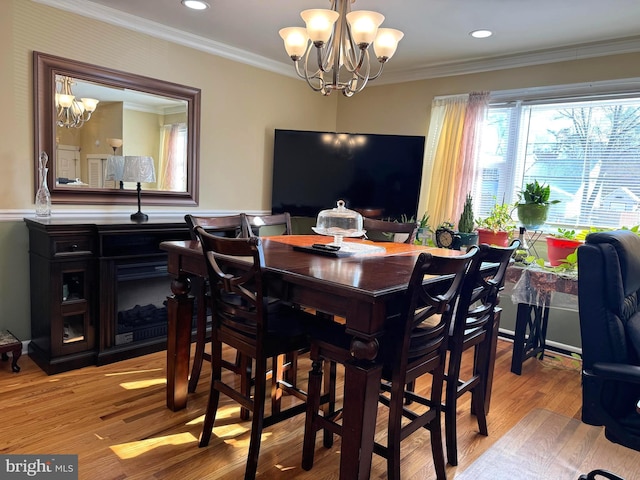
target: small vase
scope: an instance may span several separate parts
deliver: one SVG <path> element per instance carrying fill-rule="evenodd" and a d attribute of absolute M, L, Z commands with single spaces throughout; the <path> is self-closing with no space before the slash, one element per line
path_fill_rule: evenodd
<path fill-rule="evenodd" d="M 41 217 L 47 217 L 51 216 L 51 198 L 47 183 L 47 176 L 48 168 L 44 167 L 39 169 L 39 187 L 35 197 L 36 212 L 36 216 Z"/>

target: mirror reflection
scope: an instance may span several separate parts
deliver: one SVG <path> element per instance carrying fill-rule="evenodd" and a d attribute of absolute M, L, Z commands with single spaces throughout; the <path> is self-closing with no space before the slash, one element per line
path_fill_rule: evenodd
<path fill-rule="evenodd" d="M 140 158 L 145 158 L 154 174 L 139 179 L 145 203 L 149 205 L 198 205 L 198 169 L 200 102 L 200 89 L 62 58 L 34 51 L 35 159 L 44 151 L 50 158 L 47 177 L 52 203 L 81 204 L 131 204 L 137 201 L 137 183 L 124 174 L 126 165 Z M 34 184 L 38 187 L 38 166 L 36 161 L 34 172 Z"/>
<path fill-rule="evenodd" d="M 156 174 L 155 182 L 142 184 L 144 190 L 186 192 L 187 156 L 187 102 L 128 89 L 119 89 L 56 74 L 55 106 L 56 110 L 56 150 L 55 179 L 57 187 L 78 188 L 136 188 L 135 184 L 121 183 L 122 178 L 110 167 L 121 159 L 109 157 L 141 156 L 151 157 Z"/>

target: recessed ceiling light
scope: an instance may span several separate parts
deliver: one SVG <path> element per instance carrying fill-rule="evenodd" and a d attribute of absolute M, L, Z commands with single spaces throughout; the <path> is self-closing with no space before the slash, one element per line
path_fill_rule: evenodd
<path fill-rule="evenodd" d="M 182 0 L 181 3 L 185 6 L 192 9 L 199 10 L 203 10 L 209 8 L 209 4 L 207 2 L 200 0 Z"/>
<path fill-rule="evenodd" d="M 475 38 L 486 38 L 492 36 L 493 32 L 489 30 L 481 29 L 470 32 L 470 35 Z"/>

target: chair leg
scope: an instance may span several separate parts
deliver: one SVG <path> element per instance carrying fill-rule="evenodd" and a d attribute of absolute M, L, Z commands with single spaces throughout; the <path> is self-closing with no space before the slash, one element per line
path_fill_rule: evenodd
<path fill-rule="evenodd" d="M 267 363 L 265 358 L 258 358 L 256 361 L 256 367 L 255 372 L 256 376 L 253 401 L 253 414 L 249 450 L 248 452 L 244 480 L 254 480 L 257 472 L 258 460 L 264 420 L 266 385 Z"/>
<path fill-rule="evenodd" d="M 196 337 L 196 345 L 191 373 L 188 385 L 188 392 L 193 393 L 196 389 L 202 367 L 206 342 L 207 305 L 206 298 L 206 284 L 202 278 L 198 281 L 201 283 L 197 300 Z"/>
<path fill-rule="evenodd" d="M 456 424 L 458 389 L 459 376 L 461 359 L 459 355 L 449 353 L 449 365 L 446 380 L 446 396 L 444 408 L 445 414 L 445 428 L 447 459 L 448 463 L 453 466 L 457 466 L 457 428 Z"/>
<path fill-rule="evenodd" d="M 217 388 L 217 384 L 221 381 L 222 365 L 222 357 L 221 359 L 222 346 L 220 342 L 212 341 L 213 354 L 212 355 L 212 368 L 210 392 L 204 420 L 203 424 L 203 428 L 200 439 L 199 446 L 204 447 L 208 445 L 211 435 L 217 411 L 219 401 L 220 393 Z"/>
<path fill-rule="evenodd" d="M 252 383 L 252 358 L 238 352 L 236 358 L 236 362 L 239 366 L 240 384 L 240 390 L 247 398 L 250 397 L 250 391 Z M 241 420 L 245 421 L 250 418 L 250 411 L 242 406 L 240 413 Z"/>
<path fill-rule="evenodd" d="M 491 346 L 491 336 L 487 335 L 484 341 L 476 346 L 474 358 L 474 376 L 478 377 L 477 385 L 471 391 L 472 399 L 471 412 L 477 416 L 479 431 L 482 435 L 488 435 L 487 424 L 487 407 L 485 404 L 486 394 L 485 396 L 486 375 L 490 359 L 489 355 Z"/>
<path fill-rule="evenodd" d="M 446 480 L 446 474 L 444 452 L 442 440 L 441 415 L 438 413 L 432 422 L 429 428 L 430 432 L 430 439 L 432 454 L 437 480 Z"/>
<path fill-rule="evenodd" d="M 387 448 L 387 474 L 388 480 L 400 480 L 400 452 L 402 424 L 403 406 L 405 401 L 403 393 L 406 385 L 393 382 L 388 415 Z"/>
<path fill-rule="evenodd" d="M 336 362 L 326 360 L 324 363 L 324 391 L 328 396 L 328 403 L 323 405 L 323 413 L 325 417 L 330 417 L 335 413 L 336 401 Z M 333 433 L 327 429 L 324 429 L 323 434 L 323 446 L 328 449 L 333 446 Z"/>
<path fill-rule="evenodd" d="M 285 355 L 278 355 L 272 359 L 272 367 L 271 390 L 271 414 L 274 415 L 281 412 L 282 389 L 280 387 L 280 383 L 283 378 L 283 374 L 285 359 Z"/>
<path fill-rule="evenodd" d="M 303 444 L 302 467 L 305 470 L 310 470 L 313 466 L 315 447 L 316 433 L 318 429 L 315 421 L 320 405 L 322 375 L 322 360 L 314 360 L 312 363 L 312 369 L 309 375 L 307 395 L 307 406 Z"/>

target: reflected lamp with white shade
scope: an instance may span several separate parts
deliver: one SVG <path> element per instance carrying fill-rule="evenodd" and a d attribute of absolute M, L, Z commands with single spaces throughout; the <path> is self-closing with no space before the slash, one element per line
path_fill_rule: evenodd
<path fill-rule="evenodd" d="M 125 160 L 124 156 L 111 155 L 107 157 L 105 169 L 105 181 L 114 181 L 118 185 L 119 183 L 119 188 L 123 189 L 124 164 Z"/>
<path fill-rule="evenodd" d="M 137 185 L 137 189 L 138 211 L 130 216 L 132 221 L 141 222 L 148 220 L 148 215 L 141 212 L 141 183 L 147 183 L 156 181 L 155 171 L 153 158 L 149 156 L 125 156 L 122 182 L 135 182 Z"/>

